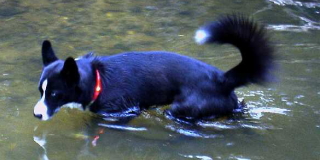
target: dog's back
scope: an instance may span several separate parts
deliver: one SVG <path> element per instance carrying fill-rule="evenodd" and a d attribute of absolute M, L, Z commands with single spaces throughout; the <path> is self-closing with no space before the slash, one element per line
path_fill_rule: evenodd
<path fill-rule="evenodd" d="M 115 90 L 119 90 L 118 86 L 123 86 L 128 92 L 132 98 L 139 102 L 140 107 L 145 108 L 152 105 L 172 104 L 171 109 L 166 112 L 172 116 L 185 119 L 194 119 L 209 118 L 213 116 L 222 115 L 230 113 L 239 106 L 237 98 L 234 93 L 234 89 L 251 83 L 256 83 L 260 84 L 268 81 L 271 77 L 270 73 L 273 66 L 273 49 L 268 39 L 265 29 L 251 20 L 240 16 L 233 15 L 224 17 L 217 21 L 206 25 L 197 30 L 196 41 L 201 44 L 207 43 L 230 44 L 238 48 L 243 58 L 241 62 L 229 71 L 225 72 L 195 59 L 173 53 L 165 52 L 132 52 L 109 57 L 105 62 L 106 68 L 111 67 L 113 71 L 117 70 L 118 76 L 123 76 L 111 82 L 111 84 L 115 84 Z"/>
<path fill-rule="evenodd" d="M 104 57 L 100 60 L 104 65 L 106 71 L 105 75 L 114 75 L 107 78 L 106 87 L 109 91 L 109 95 L 114 93 L 118 93 L 120 85 L 124 92 L 130 92 L 130 97 L 139 102 L 140 107 L 147 108 L 152 105 L 160 105 L 169 104 L 173 102 L 177 94 L 181 93 L 183 88 L 187 88 L 191 86 L 195 89 L 205 85 L 212 86 L 219 77 L 223 75 L 223 72 L 212 66 L 192 58 L 174 53 L 161 51 L 153 51 L 149 52 L 130 52 L 114 55 L 116 56 Z M 116 92 L 109 90 L 113 88 Z"/>

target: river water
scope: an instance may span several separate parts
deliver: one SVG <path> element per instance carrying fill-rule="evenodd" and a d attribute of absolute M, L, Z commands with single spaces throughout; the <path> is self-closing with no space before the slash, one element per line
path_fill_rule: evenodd
<path fill-rule="evenodd" d="M 320 159 L 320 69 L 320 2 L 316 0 L 303 1 L 289 0 L 167 0 L 160 1 L 154 0 L 81 0 L 77 1 L 67 0 L 0 0 L 0 147 L 0 160 L 38 159 L 49 160 L 62 159 L 179 159 L 199 159 L 203 160 L 220 159 L 243 160 L 268 159 L 313 160 Z M 167 50 L 190 56 L 225 70 L 229 69 L 240 61 L 240 54 L 232 46 L 199 46 L 194 43 L 193 36 L 197 27 L 226 13 L 241 13 L 249 16 L 266 25 L 277 48 L 277 82 L 264 86 L 250 86 L 236 90 L 239 97 L 247 102 L 247 110 L 241 117 L 223 118 L 213 121 L 200 123 L 196 126 L 183 125 L 172 121 L 163 116 L 161 108 L 149 110 L 125 125 L 119 125 L 97 118 L 94 114 L 73 109 L 63 109 L 49 121 L 43 122 L 33 117 L 33 108 L 40 96 L 37 87 L 42 65 L 40 51 L 42 40 L 50 39 L 58 55 L 62 60 L 69 56 L 77 57 L 94 50 L 97 55 L 111 55 L 125 51 Z"/>

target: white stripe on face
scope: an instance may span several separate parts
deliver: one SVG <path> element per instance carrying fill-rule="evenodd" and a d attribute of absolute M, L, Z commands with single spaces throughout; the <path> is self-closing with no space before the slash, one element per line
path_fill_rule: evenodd
<path fill-rule="evenodd" d="M 47 112 L 48 110 L 48 108 L 46 104 L 45 103 L 45 93 L 48 81 L 47 82 L 47 78 L 42 84 L 43 95 L 41 99 L 38 102 L 34 108 L 34 114 L 37 115 L 42 115 L 42 116 L 41 120 L 45 120 L 43 121 L 50 119 L 50 118 Z"/>

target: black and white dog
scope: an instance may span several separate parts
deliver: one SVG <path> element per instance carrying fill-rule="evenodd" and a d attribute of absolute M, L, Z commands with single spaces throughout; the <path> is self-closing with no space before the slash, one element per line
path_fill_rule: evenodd
<path fill-rule="evenodd" d="M 153 106 L 171 104 L 170 109 L 166 110 L 166 114 L 177 119 L 192 121 L 211 118 L 232 113 L 239 108 L 237 97 L 234 92 L 236 88 L 253 83 L 261 84 L 269 80 L 273 66 L 273 48 L 270 42 L 265 29 L 250 19 L 242 16 L 229 15 L 221 18 L 200 28 L 196 33 L 195 38 L 196 42 L 200 44 L 210 43 L 225 44 L 230 44 L 238 48 L 242 56 L 242 60 L 237 66 L 226 72 L 192 58 L 174 53 L 161 51 L 139 52 L 128 52 L 110 56 L 95 56 L 90 53 L 78 59 L 68 58 L 64 61 L 57 58 L 49 41 L 43 41 L 42 48 L 43 71 L 39 83 L 39 90 L 41 94 L 41 98 L 34 108 L 34 116 L 42 120 L 48 120 L 64 105 L 71 102 L 81 103 L 83 109 L 87 108 L 91 111 L 106 116 L 137 116 L 143 110 Z"/>

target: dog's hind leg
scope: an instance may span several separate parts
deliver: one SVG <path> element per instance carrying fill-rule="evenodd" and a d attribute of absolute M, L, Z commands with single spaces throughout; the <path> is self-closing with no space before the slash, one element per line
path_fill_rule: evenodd
<path fill-rule="evenodd" d="M 218 116 L 222 116 L 232 114 L 234 110 L 238 108 L 238 103 L 235 94 L 230 95 L 226 96 L 222 95 L 215 95 L 211 93 L 213 92 L 208 92 L 204 90 L 196 90 L 198 91 L 184 92 L 188 94 L 178 96 L 172 104 L 170 109 L 165 111 L 166 116 L 171 119 L 180 121 L 195 122 L 199 120 L 205 120 L 217 118 Z"/>
<path fill-rule="evenodd" d="M 208 106 L 210 102 L 210 97 L 207 97 L 200 93 L 194 92 L 185 92 L 184 91 L 185 95 L 179 95 L 171 105 L 171 108 L 166 110 L 165 113 L 168 118 L 179 121 L 188 122 L 194 122 L 205 117 L 207 114 L 206 112 L 207 108 L 211 108 L 214 106 Z"/>

